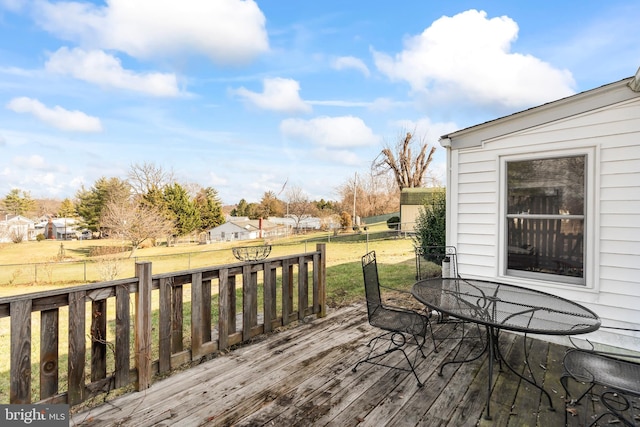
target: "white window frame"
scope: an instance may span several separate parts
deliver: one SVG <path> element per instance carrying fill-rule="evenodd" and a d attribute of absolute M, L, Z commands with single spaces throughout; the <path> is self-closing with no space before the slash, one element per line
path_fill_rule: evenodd
<path fill-rule="evenodd" d="M 543 284 L 552 286 L 569 287 L 592 290 L 596 288 L 595 273 L 595 242 L 598 234 L 595 227 L 597 214 L 595 201 L 596 197 L 596 160 L 597 154 L 596 147 L 590 146 L 564 150 L 558 150 L 536 153 L 531 152 L 505 155 L 499 157 L 500 169 L 500 206 L 499 229 L 498 266 L 498 275 L 506 281 L 528 282 L 534 285 Z M 585 164 L 584 237 L 583 278 L 576 278 L 551 274 L 522 271 L 507 271 L 507 253 L 508 249 L 507 220 L 507 163 L 517 161 L 540 160 L 576 156 L 585 156 Z"/>

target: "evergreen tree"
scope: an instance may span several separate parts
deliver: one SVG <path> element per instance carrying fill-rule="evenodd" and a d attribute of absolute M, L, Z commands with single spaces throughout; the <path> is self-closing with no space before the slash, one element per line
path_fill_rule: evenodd
<path fill-rule="evenodd" d="M 70 218 L 75 216 L 76 215 L 76 211 L 75 207 L 73 203 L 70 199 L 66 198 L 62 201 L 62 202 L 60 207 L 57 213 L 58 217 L 65 218 Z"/>
<path fill-rule="evenodd" d="M 263 218 L 267 218 L 271 216 L 280 217 L 284 216 L 284 206 L 283 202 L 278 199 L 275 193 L 271 191 L 265 192 L 259 205 L 257 211 L 258 216 Z"/>
<path fill-rule="evenodd" d="M 217 191 L 211 187 L 207 187 L 200 190 L 194 199 L 194 203 L 199 213 L 201 223 L 200 228 L 203 232 L 224 223 L 225 219 L 222 209 L 222 205 L 218 197 Z"/>
<path fill-rule="evenodd" d="M 231 211 L 231 215 L 237 217 L 248 216 L 249 212 L 249 205 L 243 197 L 238 203 L 236 207 Z"/>
<path fill-rule="evenodd" d="M 18 189 L 12 189 L 5 197 L 2 201 L 3 209 L 8 213 L 12 215 L 25 215 L 35 207 L 35 202 L 31 198 L 30 193 L 25 191 L 21 191 Z"/>
<path fill-rule="evenodd" d="M 199 212 L 195 205 L 190 199 L 188 193 L 184 187 L 177 183 L 165 187 L 163 192 L 166 205 L 171 218 L 175 224 L 175 229 L 178 236 L 186 235 L 201 228 L 201 222 Z"/>
<path fill-rule="evenodd" d="M 128 183 L 117 178 L 110 178 L 100 177 L 90 189 L 86 189 L 83 185 L 76 195 L 77 200 L 76 207 L 77 214 L 82 218 L 83 226 L 93 231 L 100 231 L 100 218 L 106 204 L 111 201 L 120 201 L 129 199 L 131 192 L 130 187 Z"/>

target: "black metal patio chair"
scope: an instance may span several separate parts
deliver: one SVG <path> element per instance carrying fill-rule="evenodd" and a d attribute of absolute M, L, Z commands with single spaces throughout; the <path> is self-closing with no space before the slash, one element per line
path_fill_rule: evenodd
<path fill-rule="evenodd" d="M 595 350 L 592 344 L 591 349 L 577 348 L 569 349 L 563 358 L 563 371 L 560 381 L 565 391 L 566 404 L 565 419 L 565 425 L 568 425 L 568 413 L 577 416 L 582 415 L 579 421 L 580 425 L 590 426 L 621 423 L 626 426 L 636 426 L 640 424 L 640 356 L 599 351 Z M 582 391 L 577 398 L 572 398 L 568 381 L 569 377 L 582 386 Z M 638 332 L 637 330 L 622 328 L 600 327 L 606 329 L 622 329 Z M 594 413 L 589 417 L 588 412 L 593 408 Z M 576 407 L 582 405 L 581 411 Z"/>
<path fill-rule="evenodd" d="M 457 250 L 455 246 L 415 246 L 416 280 L 434 279 L 441 278 L 461 278 L 458 268 L 458 261 Z M 468 338 L 477 339 L 484 339 L 485 335 L 478 324 L 469 325 L 476 331 L 467 331 L 465 328 L 468 323 L 459 319 L 450 317 L 443 313 L 425 308 L 428 317 L 435 318 L 436 323 L 454 324 L 456 328 L 460 325 L 461 337 L 452 336 L 446 339 Z"/>
<path fill-rule="evenodd" d="M 426 357 L 423 350 L 427 334 L 431 326 L 428 317 L 415 311 L 400 307 L 391 306 L 382 302 L 375 250 L 371 251 L 362 257 L 362 264 L 369 324 L 386 332 L 371 339 L 367 345 L 370 349 L 368 355 L 357 363 L 352 369 L 354 373 L 361 364 L 366 363 L 412 372 L 421 388 L 423 384 L 414 369 L 419 356 Z M 404 367 L 387 359 L 386 356 L 395 352 L 401 353 L 409 367 Z M 413 358 L 409 357 L 404 346 L 409 343 L 414 343 L 417 347 Z"/>
<path fill-rule="evenodd" d="M 456 246 L 431 246 L 423 247 L 419 246 L 415 248 L 416 276 L 416 280 L 444 278 L 459 277 Z M 451 321 L 458 322 L 458 320 L 449 318 L 441 313 L 432 311 L 427 309 L 429 317 L 435 315 L 438 323 L 446 323 Z"/>
<path fill-rule="evenodd" d="M 457 250 L 455 246 L 415 246 L 416 264 L 416 280 L 420 280 L 425 279 L 441 277 L 460 277 L 458 269 Z"/>

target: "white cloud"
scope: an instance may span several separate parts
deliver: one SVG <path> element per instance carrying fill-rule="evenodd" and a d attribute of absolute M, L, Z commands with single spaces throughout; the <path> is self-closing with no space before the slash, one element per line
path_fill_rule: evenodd
<path fill-rule="evenodd" d="M 327 161 L 333 164 L 341 164 L 351 166 L 361 167 L 363 162 L 356 154 L 350 151 L 346 150 L 328 150 L 324 148 L 322 148 L 313 151 L 313 159 L 323 160 Z"/>
<path fill-rule="evenodd" d="M 6 139 L 2 136 L 0 134 L 0 147 L 8 145 L 7 144 Z"/>
<path fill-rule="evenodd" d="M 213 172 L 209 172 L 209 181 L 210 185 L 214 186 L 214 187 L 222 185 L 226 185 L 229 181 L 225 178 L 220 176 Z"/>
<path fill-rule="evenodd" d="M 405 81 L 409 83 L 413 91 L 440 94 L 447 93 L 449 98 L 465 98 L 480 104 L 496 104 L 512 107 L 535 105 L 573 94 L 575 83 L 570 71 L 555 69 L 549 64 L 533 56 L 510 52 L 511 44 L 517 39 L 518 25 L 507 16 L 488 19 L 485 11 L 470 10 L 451 17 L 443 17 L 437 20 L 421 34 L 405 39 L 404 50 L 393 57 L 373 51 L 375 63 L 379 70 L 393 80 Z"/>
<path fill-rule="evenodd" d="M 361 60 L 355 57 L 349 56 L 340 57 L 335 60 L 332 65 L 335 69 L 339 70 L 348 69 L 355 69 L 363 73 L 366 77 L 370 77 L 370 72 L 368 68 L 365 63 Z"/>
<path fill-rule="evenodd" d="M 32 155 L 28 157 L 18 156 L 13 159 L 13 164 L 21 168 L 25 168 L 36 169 L 42 170 L 47 168 L 45 160 L 42 156 L 36 155 Z"/>
<path fill-rule="evenodd" d="M 67 131 L 98 132 L 102 130 L 102 126 L 100 121 L 97 117 L 92 117 L 80 111 L 70 111 L 58 106 L 52 108 L 48 108 L 38 100 L 25 97 L 19 97 L 13 99 L 7 104 L 7 108 L 18 113 L 30 113 L 42 121 L 59 129 Z"/>
<path fill-rule="evenodd" d="M 280 130 L 282 134 L 291 139 L 304 142 L 308 141 L 320 146 L 329 147 L 351 147 L 372 145 L 380 142 L 380 138 L 359 118 L 351 116 L 331 117 L 322 116 L 310 120 L 294 119 L 287 119 L 282 121 L 280 125 Z"/>
<path fill-rule="evenodd" d="M 415 121 L 411 120 L 402 120 L 394 122 L 393 124 L 403 131 L 402 135 L 403 137 L 405 132 L 410 132 L 415 135 L 416 138 L 422 139 L 430 145 L 440 147 L 438 140 L 441 136 L 455 131 L 460 129 L 460 126 L 453 122 L 436 122 L 434 123 L 427 117 Z"/>
<path fill-rule="evenodd" d="M 176 96 L 180 93 L 177 83 L 177 79 L 174 74 L 152 73 L 135 73 L 123 68 L 119 59 L 100 50 L 86 51 L 78 48 L 70 49 L 63 47 L 51 55 L 45 66 L 48 71 L 63 74 L 67 74 L 81 80 L 96 84 L 141 92 L 157 96 Z"/>
<path fill-rule="evenodd" d="M 293 79 L 275 78 L 266 78 L 263 82 L 263 93 L 253 92 L 243 87 L 232 91 L 250 103 L 261 109 L 290 113 L 303 112 L 309 112 L 313 109 L 309 104 L 302 100 L 299 95 L 300 87 L 299 83 Z"/>
<path fill-rule="evenodd" d="M 43 1 L 36 3 L 36 18 L 42 27 L 58 36 L 92 48 L 114 49 L 138 58 L 181 56 L 185 54 L 199 54 L 207 56 L 216 62 L 229 64 L 246 62 L 269 49 L 265 17 L 254 0 L 183 0 L 179 2 L 172 0 L 109 0 L 105 6 L 75 2 L 54 2 Z"/>

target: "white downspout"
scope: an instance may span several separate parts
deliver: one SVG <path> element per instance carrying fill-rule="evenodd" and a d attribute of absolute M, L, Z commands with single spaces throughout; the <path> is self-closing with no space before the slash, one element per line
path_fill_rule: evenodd
<path fill-rule="evenodd" d="M 452 190 L 451 186 L 452 182 L 451 160 L 451 139 L 445 136 L 440 138 L 439 141 L 440 145 L 446 150 L 446 191 L 445 195 L 446 205 L 446 244 L 451 246 L 452 238 L 452 207 Z"/>

